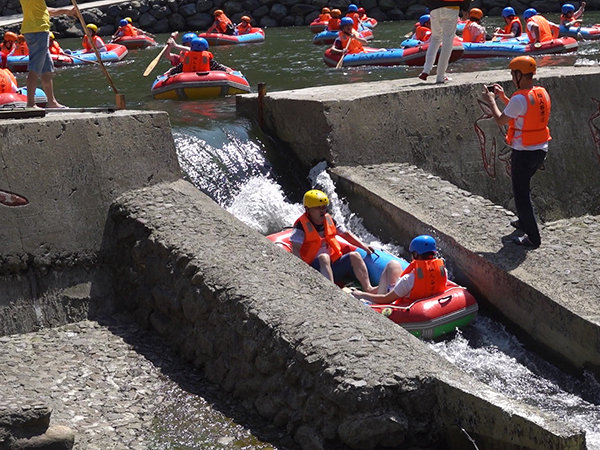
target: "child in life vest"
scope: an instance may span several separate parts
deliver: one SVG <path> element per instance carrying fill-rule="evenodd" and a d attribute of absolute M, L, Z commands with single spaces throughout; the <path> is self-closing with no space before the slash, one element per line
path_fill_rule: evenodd
<path fill-rule="evenodd" d="M 242 16 L 241 19 L 240 23 L 236 26 L 236 30 L 235 31 L 236 35 L 244 35 L 249 33 L 252 31 L 252 27 L 251 23 L 252 19 L 248 16 Z"/>
<path fill-rule="evenodd" d="M 329 31 L 339 31 L 340 25 L 341 10 L 337 9 L 333 9 L 332 11 L 331 9 L 331 17 L 328 22 L 327 29 Z"/>
<path fill-rule="evenodd" d="M 354 297 L 373 303 L 382 304 L 390 304 L 400 299 L 416 300 L 439 294 L 445 291 L 448 277 L 444 262 L 437 254 L 436 242 L 434 238 L 428 235 L 419 235 L 412 240 L 409 247 L 413 260 L 405 270 L 399 262 L 393 260 L 386 264 L 381 276 L 379 285 L 374 287 L 369 291 L 363 291 L 357 290 L 351 292 Z"/>
<path fill-rule="evenodd" d="M 129 36 L 133 37 L 138 36 L 138 31 L 125 19 L 121 19 L 119 23 L 119 27 L 115 33 L 112 37 L 112 39 L 122 37 Z"/>
<path fill-rule="evenodd" d="M 8 31 L 4 32 L 3 41 L 0 45 L 0 52 L 4 55 L 8 55 L 12 51 L 15 46 L 17 39 L 17 34 L 13 32 Z"/>
<path fill-rule="evenodd" d="M 103 52 L 107 51 L 106 45 L 100 36 L 97 35 L 98 29 L 97 25 L 93 24 L 87 24 L 86 28 L 90 29 L 91 35 L 98 52 Z M 82 40 L 82 46 L 86 52 L 84 53 L 89 53 L 94 51 L 90 42 L 88 38 L 87 33 Z"/>
<path fill-rule="evenodd" d="M 17 36 L 17 41 L 13 48 L 9 54 L 9 56 L 25 56 L 29 55 L 29 52 L 27 44 L 24 35 L 21 34 Z"/>
<path fill-rule="evenodd" d="M 55 55 L 59 55 L 64 53 L 62 49 L 56 40 L 53 32 L 49 32 L 49 50 L 51 54 Z"/>
<path fill-rule="evenodd" d="M 331 12 L 329 8 L 327 7 L 323 7 L 319 16 L 318 19 L 319 22 L 327 22 L 329 21 L 331 17 L 330 12 Z"/>
<path fill-rule="evenodd" d="M 497 28 L 493 36 L 493 37 L 498 38 L 512 38 L 517 37 L 521 35 L 523 30 L 522 25 L 520 19 L 516 15 L 515 10 L 511 7 L 505 7 L 501 14 L 506 24 L 504 28 Z"/>
<path fill-rule="evenodd" d="M 584 12 L 586 2 L 581 2 L 579 9 L 576 10 L 573 4 L 567 3 L 562 5 L 561 9 L 560 24 L 566 27 L 577 26 L 581 26 L 581 21 L 580 19 Z"/>
<path fill-rule="evenodd" d="M 486 38 L 486 32 L 485 27 L 480 24 L 481 20 L 483 16 L 482 10 L 478 8 L 472 8 L 469 12 L 469 19 L 465 25 L 462 35 L 463 42 L 478 43 L 485 42 Z"/>
<path fill-rule="evenodd" d="M 327 212 L 329 200 L 325 193 L 316 189 L 311 189 L 304 194 L 303 201 L 305 212 L 294 222 L 294 229 L 290 237 L 292 252 L 331 281 L 349 281 L 353 275 L 365 290 L 372 290 L 366 265 L 359 252 L 353 251 L 343 253 L 341 245 L 335 237 L 339 235 L 351 244 L 362 249 L 371 254 L 373 250 L 360 241 L 354 234 L 339 227 Z"/>
<path fill-rule="evenodd" d="M 429 14 L 425 14 L 420 17 L 414 33 L 414 39 L 416 39 L 423 42 L 428 41 L 431 35 L 431 23 Z"/>
<path fill-rule="evenodd" d="M 352 54 L 364 52 L 364 46 L 368 42 L 363 38 L 360 35 L 353 27 L 353 20 L 349 17 L 343 17 L 340 22 L 340 31 L 331 48 L 334 52 L 341 52 L 345 54 Z"/>
<path fill-rule="evenodd" d="M 169 70 L 167 75 L 174 75 L 183 72 L 207 72 L 213 70 L 227 71 L 229 68 L 217 62 L 214 58 L 212 53 L 208 51 L 209 45 L 205 38 L 199 38 L 197 36 L 191 40 L 190 47 L 182 46 L 175 44 L 172 47 L 182 52 L 181 63 Z"/>
<path fill-rule="evenodd" d="M 213 23 L 206 33 L 220 33 L 224 34 L 233 35 L 235 30 L 235 28 L 232 22 L 225 14 L 222 10 L 218 9 L 213 12 L 215 18 Z"/>

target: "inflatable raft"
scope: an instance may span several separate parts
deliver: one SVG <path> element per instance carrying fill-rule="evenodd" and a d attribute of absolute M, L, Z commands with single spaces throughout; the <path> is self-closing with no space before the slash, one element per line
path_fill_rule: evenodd
<path fill-rule="evenodd" d="M 246 79 L 240 72 L 230 69 L 226 71 L 192 72 L 183 72 L 172 75 L 164 74 L 158 77 L 154 82 L 151 88 L 151 93 L 155 99 L 188 100 L 222 97 L 228 95 L 247 93 L 251 91 L 250 87 Z"/>
<path fill-rule="evenodd" d="M 438 295 L 417 300 L 399 299 L 391 304 L 373 304 L 363 301 L 365 305 L 387 317 L 404 328 L 415 336 L 426 339 L 436 338 L 453 331 L 457 328 L 466 326 L 476 318 L 478 307 L 476 300 L 466 289 L 454 283 L 449 281 L 444 292 Z M 390 254 L 382 250 L 376 250 L 372 255 L 368 255 L 362 249 L 358 249 L 340 237 L 336 237 L 341 243 L 343 254 L 352 251 L 357 251 L 362 255 L 368 270 L 372 285 L 378 285 L 383 269 L 390 260 L 397 260 L 405 269 L 409 263 L 405 260 Z M 267 238 L 290 253 L 291 245 L 289 239 L 293 229 L 287 229 L 280 232 L 267 236 Z"/>
<path fill-rule="evenodd" d="M 319 33 L 325 30 L 327 30 L 326 29 L 328 25 L 328 21 L 321 21 L 317 18 L 311 22 L 309 26 L 312 33 Z"/>
<path fill-rule="evenodd" d="M 125 46 L 128 50 L 135 49 L 140 49 L 158 45 L 158 44 L 151 36 L 141 34 L 136 36 L 125 36 L 119 37 L 113 40 L 112 43 L 121 45 Z"/>
<path fill-rule="evenodd" d="M 331 45 L 335 40 L 338 36 L 338 31 L 333 31 L 325 30 L 321 32 L 314 35 L 313 40 L 313 44 L 318 45 Z M 373 31 L 368 28 L 363 28 L 360 32 L 360 36 L 366 40 L 369 41 L 374 38 Z"/>
<path fill-rule="evenodd" d="M 13 72 L 27 72 L 29 63 L 29 55 L 23 56 L 6 56 L 6 66 Z M 51 55 L 51 57 L 55 67 L 59 67 L 68 66 L 73 64 L 72 60 L 69 56 L 63 55 Z"/>
<path fill-rule="evenodd" d="M 18 89 L 16 93 L 0 93 L 0 108 L 15 108 L 17 107 L 22 108 L 26 107 L 27 103 L 27 89 L 24 87 Z M 44 91 L 39 88 L 36 88 L 35 95 L 35 104 L 41 107 L 45 107 L 47 102 L 47 98 Z"/>
<path fill-rule="evenodd" d="M 559 29 L 560 36 L 571 37 L 576 39 L 591 40 L 595 40 L 600 39 L 600 26 L 584 27 L 568 27 L 561 25 Z"/>
<path fill-rule="evenodd" d="M 520 38 L 496 41 L 488 41 L 480 43 L 462 42 L 464 50 L 462 57 L 467 58 L 506 57 L 514 56 L 565 53 L 576 51 L 578 47 L 577 41 L 572 38 L 557 38 L 538 44 L 530 44 L 527 36 Z M 401 43 L 401 47 L 412 48 L 419 45 L 423 45 L 423 42 L 415 39 L 406 39 Z"/>
<path fill-rule="evenodd" d="M 263 28 L 252 27 L 250 33 L 239 35 L 231 35 L 220 33 L 199 33 L 198 37 L 204 38 L 208 41 L 209 45 L 229 45 L 236 44 L 257 43 L 265 41 L 265 34 Z"/>
<path fill-rule="evenodd" d="M 359 66 L 388 66 L 399 65 L 420 66 L 424 65 L 426 54 L 429 44 L 425 43 L 411 48 L 389 49 L 365 48 L 364 52 L 353 54 L 346 54 L 343 58 L 342 66 L 346 67 Z M 336 67 L 342 53 L 333 51 L 329 48 L 325 52 L 323 57 L 325 64 L 332 67 Z M 457 61 L 463 54 L 463 47 L 458 37 L 454 42 L 450 62 Z"/>
<path fill-rule="evenodd" d="M 123 45 L 112 43 L 106 45 L 107 50 L 103 52 L 99 52 L 102 62 L 116 62 L 122 60 L 128 53 L 128 49 Z M 72 65 L 80 65 L 89 63 L 91 61 L 98 61 L 95 52 L 90 52 L 86 53 L 85 50 L 81 49 L 68 53 L 72 60 Z"/>

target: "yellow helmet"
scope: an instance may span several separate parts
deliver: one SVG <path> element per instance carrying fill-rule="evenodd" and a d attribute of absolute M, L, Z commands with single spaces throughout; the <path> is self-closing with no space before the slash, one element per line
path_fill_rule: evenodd
<path fill-rule="evenodd" d="M 55 37 L 54 33 L 50 31 L 49 34 L 49 38 L 51 39 L 55 39 Z"/>
<path fill-rule="evenodd" d="M 509 69 L 512 71 L 519 71 L 523 74 L 535 74 L 536 70 L 536 62 L 534 58 L 530 56 L 520 56 L 511 60 L 509 64 Z"/>
<path fill-rule="evenodd" d="M 329 202 L 328 196 L 322 191 L 315 189 L 307 191 L 304 195 L 303 200 L 303 205 L 308 208 L 327 206 Z"/>
<path fill-rule="evenodd" d="M 483 13 L 481 9 L 477 8 L 471 8 L 469 12 L 469 17 L 472 18 L 479 20 L 482 19 L 483 15 Z"/>
<path fill-rule="evenodd" d="M 125 20 L 127 20 L 127 22 L 131 24 L 133 22 L 131 17 L 125 17 Z"/>
<path fill-rule="evenodd" d="M 93 24 L 87 24 L 86 27 L 95 32 L 99 31 L 98 30 L 98 29 L 97 25 Z"/>

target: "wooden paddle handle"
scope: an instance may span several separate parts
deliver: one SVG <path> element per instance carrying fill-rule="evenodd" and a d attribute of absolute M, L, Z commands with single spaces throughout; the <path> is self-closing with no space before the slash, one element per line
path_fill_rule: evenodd
<path fill-rule="evenodd" d="M 348 42 L 345 47 L 339 60 L 335 68 L 338 69 L 342 66 L 343 62 L 344 55 L 345 55 L 348 49 L 352 39 L 355 37 L 351 35 L 348 40 Z"/>
<path fill-rule="evenodd" d="M 145 70 L 143 74 L 144 77 L 148 76 L 154 69 L 166 51 L 168 47 L 167 43 L 160 52 L 150 63 Z M 169 36 L 174 39 L 177 37 L 178 33 L 179 32 L 175 31 Z"/>

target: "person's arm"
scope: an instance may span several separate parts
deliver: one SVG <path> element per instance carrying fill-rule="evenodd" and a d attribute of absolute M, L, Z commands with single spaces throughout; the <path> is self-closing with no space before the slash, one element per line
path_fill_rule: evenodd
<path fill-rule="evenodd" d="M 534 36 L 534 39 L 532 43 L 535 43 L 540 42 L 540 31 L 538 25 L 533 22 L 529 22 L 527 26 L 529 27 L 532 32 Z"/>
<path fill-rule="evenodd" d="M 364 45 L 368 44 L 368 41 L 362 37 L 361 36 L 359 32 L 355 30 L 353 30 L 352 34 L 352 38 L 356 39 L 357 40 L 362 44 Z"/>
<path fill-rule="evenodd" d="M 48 12 L 50 16 L 57 16 L 61 15 L 76 16 L 77 14 L 74 6 L 70 8 L 55 8 L 47 7 Z"/>
<path fill-rule="evenodd" d="M 373 253 L 373 249 L 365 244 L 356 236 L 352 233 L 348 231 L 344 231 L 342 232 L 338 232 L 338 236 L 339 235 L 351 244 L 364 250 L 369 254 Z"/>
<path fill-rule="evenodd" d="M 493 115 L 494 119 L 499 126 L 503 126 L 508 124 L 511 118 L 507 116 L 502 112 L 500 110 L 495 100 L 496 94 L 496 90 L 500 91 L 499 92 L 499 96 L 503 102 L 506 96 L 502 89 L 499 85 L 494 85 L 494 92 L 491 92 L 484 88 L 485 90 L 483 94 L 484 99 L 489 105 Z"/>
<path fill-rule="evenodd" d="M 581 2 L 579 9 L 574 13 L 573 17 L 576 19 L 578 19 L 583 15 L 586 4 L 586 2 Z"/>
<path fill-rule="evenodd" d="M 292 245 L 292 254 L 298 257 L 298 258 L 302 257 L 300 255 L 300 251 L 302 244 L 294 242 L 290 245 Z"/>
<path fill-rule="evenodd" d="M 359 299 L 363 299 L 379 304 L 389 304 L 393 302 L 400 297 L 392 290 L 385 294 L 372 293 L 359 290 L 354 290 L 350 293 L 356 298 Z"/>
<path fill-rule="evenodd" d="M 212 59 L 211 58 L 210 65 L 210 70 L 227 71 L 229 68 L 226 66 L 217 62 L 216 60 Z"/>

